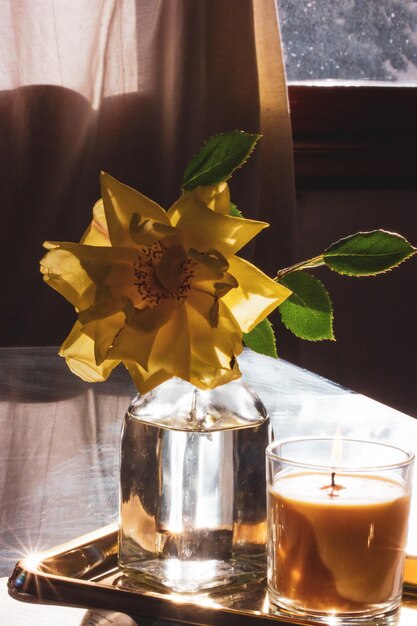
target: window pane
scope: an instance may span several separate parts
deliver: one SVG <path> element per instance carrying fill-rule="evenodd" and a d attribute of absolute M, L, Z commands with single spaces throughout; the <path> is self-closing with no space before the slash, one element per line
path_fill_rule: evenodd
<path fill-rule="evenodd" d="M 395 82 L 405 84 L 417 84 L 417 1 L 413 0 L 277 0 L 280 16 L 283 43 L 289 82 L 326 80 Z"/>

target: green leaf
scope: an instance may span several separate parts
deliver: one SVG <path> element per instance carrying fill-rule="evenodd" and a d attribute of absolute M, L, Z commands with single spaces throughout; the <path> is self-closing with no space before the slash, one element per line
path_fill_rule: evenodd
<path fill-rule="evenodd" d="M 236 205 L 230 202 L 229 215 L 236 217 L 243 217 L 243 216 L 242 212 L 238 209 Z"/>
<path fill-rule="evenodd" d="M 280 305 L 279 309 L 283 323 L 293 334 L 300 338 L 312 341 L 327 339 L 334 339 L 332 323 L 333 317 L 332 304 L 329 295 L 321 281 L 305 272 L 296 271 L 286 275 L 278 281 L 294 292 Z"/>
<path fill-rule="evenodd" d="M 387 271 L 398 265 L 416 252 L 415 248 L 402 236 L 382 230 L 376 230 L 368 232 L 361 232 L 342 239 L 332 245 L 324 252 L 323 257 L 325 264 L 331 269 L 341 274 L 353 276 L 370 276 Z"/>
<path fill-rule="evenodd" d="M 262 321 L 251 331 L 243 335 L 243 341 L 246 346 L 258 353 L 277 358 L 277 354 L 275 337 L 272 325 L 267 318 Z"/>
<path fill-rule="evenodd" d="M 235 169 L 243 165 L 251 153 L 260 137 L 258 134 L 251 134 L 236 130 L 231 132 L 218 134 L 208 140 L 193 158 L 191 162 L 186 169 L 182 184 L 184 190 L 189 191 L 200 185 L 213 185 L 229 179 Z"/>

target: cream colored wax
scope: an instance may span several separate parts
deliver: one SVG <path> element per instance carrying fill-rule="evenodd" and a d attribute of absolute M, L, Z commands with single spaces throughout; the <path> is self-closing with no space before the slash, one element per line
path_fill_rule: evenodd
<path fill-rule="evenodd" d="M 272 520 L 272 586 L 283 596 L 301 608 L 322 611 L 364 611 L 371 605 L 388 602 L 401 593 L 410 496 L 399 482 L 377 476 L 353 474 L 335 474 L 334 481 L 336 487 L 331 487 L 331 474 L 294 472 L 277 479 L 269 494 Z"/>

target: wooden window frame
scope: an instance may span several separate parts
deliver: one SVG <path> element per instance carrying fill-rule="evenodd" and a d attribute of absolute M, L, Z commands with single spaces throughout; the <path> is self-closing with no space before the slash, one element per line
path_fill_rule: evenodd
<path fill-rule="evenodd" d="M 296 184 L 298 189 L 341 188 L 417 188 L 417 87 L 376 86 L 314 86 L 289 84 L 289 97 L 293 132 Z"/>

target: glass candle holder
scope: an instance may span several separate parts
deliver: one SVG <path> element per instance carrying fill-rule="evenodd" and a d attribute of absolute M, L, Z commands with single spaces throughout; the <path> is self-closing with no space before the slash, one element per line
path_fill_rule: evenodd
<path fill-rule="evenodd" d="M 348 439 L 316 438 L 298 438 L 272 443 L 267 449 L 268 519 L 268 584 L 270 603 L 297 615 L 307 615 L 325 623 L 357 623 L 358 619 L 374 616 L 386 616 L 396 611 L 401 601 L 414 456 L 411 452 L 386 443 Z"/>

